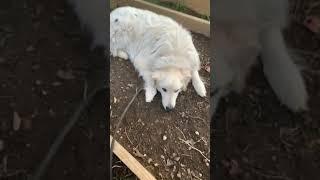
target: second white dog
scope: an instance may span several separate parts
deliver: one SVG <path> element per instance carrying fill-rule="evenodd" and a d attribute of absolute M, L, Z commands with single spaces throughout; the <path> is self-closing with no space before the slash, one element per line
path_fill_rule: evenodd
<path fill-rule="evenodd" d="M 121 7 L 112 11 L 110 15 L 110 51 L 113 56 L 117 56 L 126 59 L 130 59 L 136 69 L 142 77 L 145 83 L 145 97 L 146 102 L 151 102 L 156 94 L 158 89 L 162 96 L 162 106 L 168 111 L 173 109 L 176 104 L 176 98 L 181 91 L 186 89 L 190 79 L 196 91 L 201 97 L 206 96 L 206 89 L 198 73 L 200 66 L 200 62 L 198 53 L 193 43 L 191 35 L 189 32 L 173 20 L 169 18 L 152 12 L 131 7 Z"/>

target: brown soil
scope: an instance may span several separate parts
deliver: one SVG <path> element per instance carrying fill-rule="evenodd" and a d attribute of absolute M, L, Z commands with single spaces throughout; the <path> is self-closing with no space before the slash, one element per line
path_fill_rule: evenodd
<path fill-rule="evenodd" d="M 241 96 L 232 94 L 223 101 L 214 120 L 217 121 L 226 122 L 226 130 L 227 134 L 221 143 L 215 145 L 219 148 L 219 159 L 218 164 L 221 169 L 216 172 L 222 176 L 220 179 L 244 179 L 248 180 L 265 179 L 271 180 L 276 179 L 284 179 L 301 180 L 318 179 L 320 168 L 320 128 L 319 124 L 320 116 L 319 109 L 320 111 L 320 84 L 319 80 L 320 76 L 320 40 L 303 26 L 301 21 L 304 15 L 301 11 L 305 8 L 298 5 L 300 11 L 293 11 L 292 20 L 295 20 L 289 27 L 286 32 L 286 38 L 289 44 L 290 49 L 300 49 L 293 52 L 305 59 L 300 63 L 303 68 L 304 78 L 307 84 L 308 90 L 310 97 L 309 101 L 310 111 L 308 112 L 296 114 L 288 111 L 286 107 L 280 105 L 280 104 L 263 75 L 261 64 L 256 66 L 248 79 L 248 86 Z"/>
<path fill-rule="evenodd" d="M 101 51 L 90 52 L 88 38 L 84 37 L 77 19 L 63 0 L 49 1 L 26 0 L 0 1 L 0 82 L 1 86 L 0 91 L 0 179 L 28 179 L 48 151 L 50 146 L 75 109 L 83 98 L 84 81 L 88 76 L 88 92 L 104 77 L 105 71 L 105 60 Z M 44 179 L 78 179 L 106 179 L 106 160 L 103 158 L 106 150 L 105 137 L 106 98 L 106 94 L 101 94 L 84 114 L 80 121 L 67 136 L 50 165 Z M 18 118 L 13 117 L 14 112 L 18 114 Z M 14 121 L 16 130 L 12 129 Z M 91 69 L 94 73 L 88 73 Z"/>
<path fill-rule="evenodd" d="M 145 103 L 144 90 L 135 100 L 128 111 L 124 120 L 119 129 L 116 133 L 115 138 L 132 154 L 158 179 L 178 179 L 178 175 L 183 179 L 194 179 L 196 175 L 202 179 L 208 179 L 209 175 L 209 164 L 199 152 L 193 149 L 190 150 L 188 145 L 181 140 L 195 142 L 194 147 L 198 148 L 208 159 L 210 150 L 209 144 L 210 140 L 209 135 L 209 124 L 208 117 L 209 102 L 208 98 L 201 98 L 197 94 L 190 83 L 187 91 L 180 94 L 177 100 L 177 104 L 174 111 L 168 113 L 163 110 L 161 102 L 161 96 L 159 92 L 151 103 Z M 115 134 L 115 127 L 124 109 L 135 93 L 137 87 L 143 84 L 142 80 L 138 78 L 138 75 L 130 61 L 120 59 L 111 57 L 110 95 L 111 111 L 111 122 L 110 126 L 112 134 Z M 193 34 L 195 45 L 201 55 L 202 64 L 209 64 L 209 58 L 208 53 L 209 42 L 207 38 L 197 34 Z M 209 73 L 202 69 L 200 72 L 206 84 L 207 90 L 209 87 Z M 162 140 L 165 135 L 167 140 Z M 134 149 L 139 150 L 138 154 Z"/>

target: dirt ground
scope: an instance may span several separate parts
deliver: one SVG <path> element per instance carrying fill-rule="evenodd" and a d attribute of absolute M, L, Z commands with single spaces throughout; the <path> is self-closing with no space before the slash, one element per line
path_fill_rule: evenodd
<path fill-rule="evenodd" d="M 88 79 L 88 93 L 105 78 L 105 59 L 101 50 L 90 52 L 88 39 L 81 30 L 77 18 L 63 0 L 50 1 L 22 0 L 14 0 L 10 1 L 0 1 L 0 119 L 0 179 L 28 179 L 48 151 L 50 146 L 75 109 L 83 98 L 84 90 L 84 80 Z M 104 154 L 107 150 L 105 132 L 107 101 L 107 92 L 96 97 L 95 102 L 88 110 L 66 138 L 50 165 L 44 178 L 48 180 L 65 179 L 106 179 L 106 162 Z"/>
<path fill-rule="evenodd" d="M 320 163 L 320 128 L 319 124 L 320 118 L 320 48 L 320 40 L 317 35 L 309 31 L 302 23 L 306 15 L 306 7 L 312 3 L 312 1 L 297 1 L 292 1 L 292 14 L 291 18 L 292 22 L 286 31 L 286 39 L 291 52 L 303 58 L 299 61 L 307 87 L 310 96 L 309 101 L 310 111 L 296 114 L 289 112 L 285 107 L 280 104 L 263 75 L 261 64 L 258 64 L 253 70 L 248 79 L 248 85 L 245 91 L 241 96 L 232 94 L 225 99 L 222 103 L 214 120 L 225 122 L 225 129 L 227 134 L 223 140 L 217 144 L 219 157 L 218 162 L 220 177 L 219 179 L 224 180 L 237 179 L 254 180 L 258 179 L 275 180 L 283 179 L 288 180 L 300 180 L 319 179 Z M 313 12 L 319 12 L 320 6 L 317 11 Z M 320 17 L 320 13 L 316 15 Z"/>
<path fill-rule="evenodd" d="M 115 138 L 132 154 L 158 179 L 188 179 L 193 179 L 196 177 L 203 179 L 208 179 L 209 173 L 209 162 L 206 158 L 210 159 L 209 134 L 209 123 L 208 118 L 209 102 L 208 98 L 202 98 L 198 96 L 193 88 L 192 84 L 189 84 L 187 92 L 182 92 L 178 97 L 175 109 L 171 112 L 165 112 L 161 103 L 161 95 L 159 92 L 151 103 L 145 103 L 144 91 L 140 94 L 131 106 L 127 113 L 124 121 L 120 128 L 116 133 Z M 111 115 L 111 133 L 114 134 L 114 130 L 119 118 L 127 105 L 135 93 L 137 87 L 143 84 L 133 66 L 129 61 L 111 57 L 110 91 Z M 209 60 L 208 51 L 209 43 L 208 38 L 198 34 L 193 34 L 195 45 L 200 54 L 200 57 L 203 65 L 209 65 Z M 199 72 L 205 82 L 207 90 L 209 90 L 209 73 L 203 69 Z M 203 156 L 196 150 L 190 148 L 187 143 L 198 149 L 203 155 Z"/>

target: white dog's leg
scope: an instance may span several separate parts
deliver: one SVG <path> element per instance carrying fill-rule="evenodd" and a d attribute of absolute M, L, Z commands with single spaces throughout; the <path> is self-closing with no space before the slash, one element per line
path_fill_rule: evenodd
<path fill-rule="evenodd" d="M 199 75 L 198 71 L 193 71 L 192 74 L 192 83 L 198 95 L 200 95 L 202 97 L 206 96 L 206 90 L 204 84 L 201 79 Z"/>
<path fill-rule="evenodd" d="M 151 76 L 148 75 L 148 73 L 142 76 L 145 82 L 144 89 L 145 87 L 145 96 L 146 102 L 151 102 L 156 94 L 157 92 L 157 91 L 154 85 L 154 81 L 151 77 Z"/>

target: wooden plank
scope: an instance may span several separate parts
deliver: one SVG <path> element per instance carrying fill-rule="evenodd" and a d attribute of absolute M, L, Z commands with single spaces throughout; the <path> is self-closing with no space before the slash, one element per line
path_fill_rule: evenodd
<path fill-rule="evenodd" d="M 135 7 L 152 11 L 156 13 L 164 15 L 172 18 L 182 25 L 186 28 L 194 32 L 202 34 L 208 37 L 210 37 L 210 22 L 206 20 L 199 18 L 186 14 L 170 9 L 151 3 L 141 0 L 132 0 L 120 4 L 118 5 L 123 5 L 121 6 L 127 5 Z"/>
<path fill-rule="evenodd" d="M 190 9 L 195 11 L 200 14 L 208 16 L 210 16 L 210 0 L 160 0 L 160 2 L 164 2 L 179 3 L 184 6 L 185 6 Z"/>
<path fill-rule="evenodd" d="M 116 156 L 135 174 L 140 180 L 156 180 L 156 178 L 146 169 L 127 151 L 124 147 L 115 140 L 114 143 L 114 147 L 113 151 Z M 110 142 L 111 142 L 113 137 L 110 134 Z M 111 147 L 111 144 L 110 145 Z"/>

